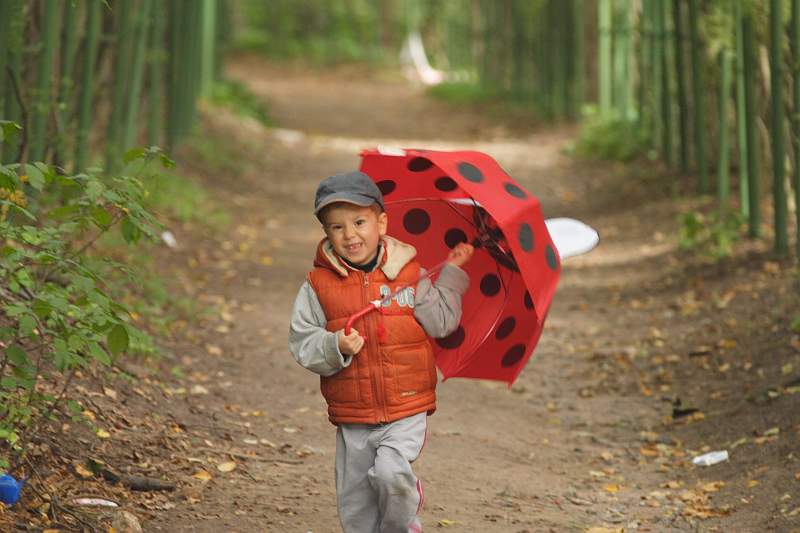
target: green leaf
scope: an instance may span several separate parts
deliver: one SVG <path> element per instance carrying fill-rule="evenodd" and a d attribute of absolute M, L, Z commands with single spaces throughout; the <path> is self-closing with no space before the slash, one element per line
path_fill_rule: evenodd
<path fill-rule="evenodd" d="M 112 354 L 116 356 L 128 348 L 129 342 L 129 336 L 127 331 L 123 325 L 118 324 L 112 328 L 107 337 L 107 344 Z"/>
<path fill-rule="evenodd" d="M 126 217 L 122 219 L 121 228 L 122 233 L 124 238 L 127 243 L 132 244 L 137 242 L 141 237 L 142 233 L 140 229 L 131 221 L 130 217 Z"/>
<path fill-rule="evenodd" d="M 107 229 L 111 224 L 113 220 L 111 214 L 102 207 L 97 206 L 92 209 L 92 215 L 93 219 L 98 226 L 102 229 Z"/>
<path fill-rule="evenodd" d="M 96 342 L 91 342 L 89 351 L 91 356 L 96 360 L 104 365 L 109 366 L 111 365 L 111 359 L 105 350 Z"/>
<path fill-rule="evenodd" d="M 21 335 L 26 337 L 31 335 L 36 327 L 37 326 L 36 321 L 31 315 L 26 314 L 22 316 L 19 320 L 19 330 Z"/>
<path fill-rule="evenodd" d="M 32 187 L 38 191 L 41 191 L 45 183 L 45 178 L 41 170 L 35 166 L 30 164 L 26 164 L 26 173 L 28 177 L 28 181 Z"/>
<path fill-rule="evenodd" d="M 143 148 L 135 148 L 126 152 L 123 157 L 123 160 L 126 165 L 135 160 L 143 158 L 147 151 Z"/>
<path fill-rule="evenodd" d="M 16 389 L 18 385 L 18 381 L 14 378 L 10 376 L 4 376 L 0 381 L 0 389 L 11 390 Z"/>
<path fill-rule="evenodd" d="M 16 345 L 12 345 L 6 348 L 5 353 L 6 357 L 17 366 L 26 366 L 30 364 L 30 362 L 26 353 L 26 352 Z"/>
<path fill-rule="evenodd" d="M 31 308 L 34 312 L 40 319 L 44 319 L 50 314 L 53 309 L 51 305 L 47 302 L 40 299 L 36 299 L 32 304 Z"/>
<path fill-rule="evenodd" d="M 14 122 L 5 120 L 0 120 L 0 143 L 12 140 L 22 129 L 20 125 Z"/>

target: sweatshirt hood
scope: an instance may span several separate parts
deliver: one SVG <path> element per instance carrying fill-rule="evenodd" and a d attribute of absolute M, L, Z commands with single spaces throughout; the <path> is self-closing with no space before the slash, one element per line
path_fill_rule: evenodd
<path fill-rule="evenodd" d="M 416 249 L 412 246 L 389 236 L 382 236 L 378 262 L 379 267 L 390 280 L 394 280 L 405 265 L 409 263 L 416 255 Z M 354 270 L 343 261 L 334 250 L 329 240 L 325 238 L 319 243 L 313 266 L 330 269 L 343 277 L 347 277 L 350 272 Z"/>

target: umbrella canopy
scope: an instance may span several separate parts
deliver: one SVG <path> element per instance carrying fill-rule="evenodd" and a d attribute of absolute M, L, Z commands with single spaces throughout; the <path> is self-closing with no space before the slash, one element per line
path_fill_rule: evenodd
<path fill-rule="evenodd" d="M 488 154 L 472 151 L 455 151 L 451 152 L 408 149 L 389 153 L 377 150 L 363 151 L 361 169 L 375 181 L 383 193 L 389 218 L 388 233 L 417 248 L 419 261 L 427 268 L 439 263 L 457 243 L 468 242 L 478 245 L 475 254 L 465 268 L 471 279 L 470 287 L 462 300 L 463 310 L 461 324 L 452 335 L 434 342 L 437 364 L 444 378 L 463 377 L 496 380 L 513 383 L 530 357 L 541 333 L 560 273 L 560 257 L 546 227 L 538 199 L 515 182 Z"/>

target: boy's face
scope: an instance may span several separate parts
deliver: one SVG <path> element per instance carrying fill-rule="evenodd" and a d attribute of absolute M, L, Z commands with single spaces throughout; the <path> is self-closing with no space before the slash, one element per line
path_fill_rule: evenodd
<path fill-rule="evenodd" d="M 386 234 L 388 218 L 385 212 L 379 212 L 375 207 L 363 207 L 346 203 L 336 203 L 327 208 L 323 214 L 323 228 L 334 249 L 339 256 L 356 265 L 363 265 L 369 263 L 376 255 L 380 237 Z"/>

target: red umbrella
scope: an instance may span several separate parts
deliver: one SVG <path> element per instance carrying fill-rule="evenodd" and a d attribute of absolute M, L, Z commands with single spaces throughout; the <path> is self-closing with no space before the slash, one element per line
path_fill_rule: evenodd
<path fill-rule="evenodd" d="M 560 272 L 560 258 L 545 225 L 538 200 L 516 182 L 488 155 L 472 151 L 453 151 L 407 150 L 389 154 L 376 150 L 362 151 L 361 171 L 371 176 L 383 193 L 390 222 L 389 234 L 416 247 L 420 264 L 429 268 L 440 263 L 458 242 L 472 242 L 477 248 L 472 260 L 464 267 L 471 279 L 470 288 L 463 298 L 462 320 L 457 330 L 448 337 L 435 340 L 436 362 L 444 378 L 465 377 L 504 381 L 512 384 L 530 357 L 541 333 Z"/>

